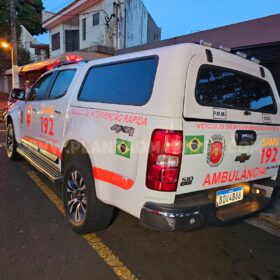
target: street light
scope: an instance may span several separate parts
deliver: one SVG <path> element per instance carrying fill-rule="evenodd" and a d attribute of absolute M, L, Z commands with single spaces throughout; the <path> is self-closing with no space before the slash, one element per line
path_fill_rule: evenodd
<path fill-rule="evenodd" d="M 19 88 L 19 81 L 18 70 L 18 66 L 14 64 L 14 49 L 12 44 L 5 41 L 1 41 L 0 43 L 1 47 L 5 49 L 9 49 L 11 53 L 12 71 L 12 80 L 13 88 Z"/>
<path fill-rule="evenodd" d="M 9 44 L 6 42 L 1 42 L 1 46 L 5 49 L 7 49 L 11 47 L 10 44 Z"/>

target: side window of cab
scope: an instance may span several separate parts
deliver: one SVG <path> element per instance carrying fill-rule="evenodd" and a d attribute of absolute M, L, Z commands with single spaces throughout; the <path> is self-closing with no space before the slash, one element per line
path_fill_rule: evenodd
<path fill-rule="evenodd" d="M 58 99 L 66 95 L 67 92 L 75 75 L 76 71 L 75 69 L 70 69 L 66 70 L 63 70 L 58 73 L 56 77 L 50 93 L 49 100 Z"/>
<path fill-rule="evenodd" d="M 34 85 L 31 89 L 28 96 L 27 100 L 30 101 L 38 101 L 47 99 L 48 95 L 54 79 L 56 75 L 55 76 L 55 72 L 53 72 L 48 74 L 47 74 L 40 78 Z"/>

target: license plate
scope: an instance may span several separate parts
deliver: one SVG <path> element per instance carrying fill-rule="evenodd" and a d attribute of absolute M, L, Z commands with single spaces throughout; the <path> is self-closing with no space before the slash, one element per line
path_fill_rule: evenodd
<path fill-rule="evenodd" d="M 238 187 L 236 188 L 229 189 L 218 191 L 216 194 L 216 207 L 218 207 L 233 203 L 239 201 L 240 201 L 244 198 L 243 197 L 244 192 L 243 187 Z"/>

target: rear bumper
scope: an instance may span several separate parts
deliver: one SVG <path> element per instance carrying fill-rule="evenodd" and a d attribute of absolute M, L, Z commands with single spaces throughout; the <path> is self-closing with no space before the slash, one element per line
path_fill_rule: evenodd
<path fill-rule="evenodd" d="M 213 200 L 209 199 L 205 192 L 200 193 L 177 198 L 174 204 L 159 204 L 148 202 L 144 205 L 141 211 L 140 222 L 147 227 L 160 231 L 175 231 L 180 230 L 184 231 L 197 229 L 207 224 L 224 224 L 248 217 L 257 213 L 264 211 L 270 204 L 275 194 L 279 190 L 279 186 L 268 185 L 269 181 L 264 179 L 253 184 L 252 191 L 243 201 L 219 208 L 217 209 Z M 257 194 L 253 191 L 257 188 L 262 190 L 260 194 Z"/>

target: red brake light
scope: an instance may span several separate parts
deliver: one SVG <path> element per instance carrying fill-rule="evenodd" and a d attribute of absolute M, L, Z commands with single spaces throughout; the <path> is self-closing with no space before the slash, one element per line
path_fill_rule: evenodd
<path fill-rule="evenodd" d="M 177 186 L 182 155 L 183 135 L 181 131 L 155 130 L 152 135 L 149 154 L 147 170 L 146 182 L 146 186 L 150 189 L 167 192 L 172 192 L 177 190 Z"/>
<path fill-rule="evenodd" d="M 164 151 L 165 154 L 180 155 L 182 151 L 182 134 L 173 133 L 171 134 L 167 134 L 165 138 L 165 142 Z"/>

